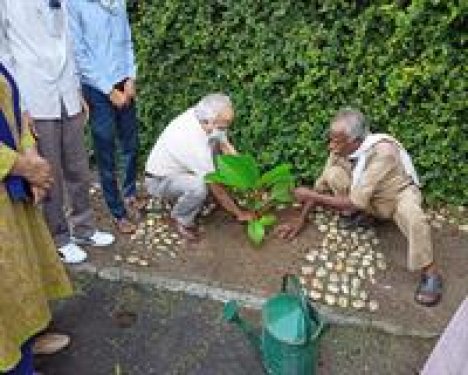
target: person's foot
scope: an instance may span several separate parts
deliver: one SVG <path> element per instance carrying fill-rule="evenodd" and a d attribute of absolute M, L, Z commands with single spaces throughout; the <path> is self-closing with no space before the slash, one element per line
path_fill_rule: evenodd
<path fill-rule="evenodd" d="M 136 229 L 136 225 L 126 218 L 122 218 L 118 219 L 115 219 L 115 224 L 120 233 L 125 234 L 131 234 L 135 233 Z"/>
<path fill-rule="evenodd" d="M 182 238 L 183 238 L 190 241 L 198 241 L 200 238 L 200 234 L 197 227 L 195 226 L 186 226 L 174 219 L 171 219 L 170 222 L 171 224 Z"/>
<path fill-rule="evenodd" d="M 143 210 L 146 206 L 148 202 L 148 201 L 147 197 L 142 197 L 132 196 L 124 199 L 124 202 L 126 206 L 130 209 L 136 210 L 139 211 Z"/>
<path fill-rule="evenodd" d="M 144 210 L 147 204 L 147 199 L 143 198 L 139 198 L 135 196 L 131 196 L 133 197 L 128 197 L 124 199 L 124 202 L 125 208 L 129 215 L 132 219 L 137 221 L 141 220 L 142 217 L 144 213 Z"/>
<path fill-rule="evenodd" d="M 70 337 L 64 334 L 50 333 L 45 333 L 38 336 L 34 339 L 32 350 L 34 355 L 49 355 L 54 354 L 66 348 L 70 343 Z"/>
<path fill-rule="evenodd" d="M 429 274 L 423 273 L 421 276 L 421 281 L 417 288 L 415 295 L 415 301 L 420 304 L 424 306 L 434 306 L 439 303 L 442 296 L 442 277 L 437 274 Z"/>
<path fill-rule="evenodd" d="M 71 238 L 74 243 L 79 245 L 86 246 L 102 247 L 111 245 L 115 240 L 115 236 L 110 233 L 97 230 L 91 236 L 87 238 L 79 237 L 72 236 Z"/>
<path fill-rule="evenodd" d="M 84 262 L 87 258 L 87 253 L 80 247 L 74 243 L 71 242 L 67 244 L 58 248 L 57 250 L 63 262 L 67 264 L 76 264 Z"/>

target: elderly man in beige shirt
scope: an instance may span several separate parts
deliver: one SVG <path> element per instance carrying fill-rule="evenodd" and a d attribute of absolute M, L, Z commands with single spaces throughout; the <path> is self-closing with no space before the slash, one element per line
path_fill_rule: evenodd
<path fill-rule="evenodd" d="M 408 267 L 410 271 L 421 270 L 421 280 L 415 295 L 415 301 L 423 305 L 432 306 L 439 302 L 442 292 L 442 280 L 434 264 L 430 229 L 421 206 L 421 194 L 419 188 L 419 180 L 409 155 L 399 142 L 387 134 L 368 134 L 365 118 L 361 112 L 351 109 L 340 110 L 331 123 L 329 146 L 331 153 L 322 174 L 316 182 L 314 189 L 300 187 L 295 190 L 295 199 L 304 204 L 300 218 L 296 222 L 282 225 L 278 229 L 278 233 L 284 238 L 292 238 L 301 230 L 310 209 L 317 205 L 340 211 L 344 214 L 353 215 L 362 212 L 377 218 L 394 220 L 408 240 Z"/>

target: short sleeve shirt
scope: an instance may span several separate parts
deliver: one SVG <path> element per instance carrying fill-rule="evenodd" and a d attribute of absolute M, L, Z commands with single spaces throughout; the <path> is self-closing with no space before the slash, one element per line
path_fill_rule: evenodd
<path fill-rule="evenodd" d="M 161 134 L 153 148 L 147 161 L 145 170 L 153 175 L 163 177 L 187 173 L 196 175 L 203 178 L 207 173 L 214 171 L 213 152 L 212 143 L 196 117 L 192 107 L 172 121 Z"/>
<path fill-rule="evenodd" d="M 395 209 L 397 198 L 399 193 L 412 183 L 412 179 L 406 172 L 397 154 L 394 152 L 382 151 L 377 144 L 369 152 L 367 156 L 366 165 L 359 185 L 351 187 L 350 198 L 354 205 L 379 217 L 388 218 L 392 215 Z"/>

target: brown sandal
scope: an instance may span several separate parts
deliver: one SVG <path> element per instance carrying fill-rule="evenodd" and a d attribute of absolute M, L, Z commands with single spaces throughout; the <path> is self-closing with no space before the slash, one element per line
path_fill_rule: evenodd
<path fill-rule="evenodd" d="M 124 201 L 127 206 L 131 209 L 140 211 L 144 209 L 148 203 L 148 199 L 146 197 L 142 197 L 132 196 L 131 197 L 125 198 Z"/>

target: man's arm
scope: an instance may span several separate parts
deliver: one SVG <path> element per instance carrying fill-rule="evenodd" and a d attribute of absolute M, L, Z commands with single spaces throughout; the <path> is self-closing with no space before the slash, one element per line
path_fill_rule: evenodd
<path fill-rule="evenodd" d="M 68 18 L 68 22 L 72 47 L 74 52 L 74 60 L 76 67 L 76 73 L 79 80 L 81 76 L 85 76 L 102 92 L 107 95 L 109 95 L 113 88 L 113 83 L 107 81 L 105 74 L 99 69 L 99 63 L 92 60 L 87 52 L 87 47 L 84 41 L 84 36 L 85 30 L 82 23 L 84 22 L 79 9 L 82 0 L 70 0 L 67 2 Z M 93 41 L 98 43 L 105 42 L 103 41 Z"/>
<path fill-rule="evenodd" d="M 228 212 L 234 215 L 239 222 L 247 221 L 252 219 L 256 216 L 254 214 L 248 211 L 241 210 L 236 204 L 227 192 L 225 188 L 221 185 L 212 183 L 214 184 L 209 184 L 210 190 L 220 205 Z"/>
<path fill-rule="evenodd" d="M 134 80 L 136 79 L 136 70 L 137 70 L 135 61 L 134 50 L 132 39 L 130 24 L 128 19 L 129 18 L 125 10 L 125 18 L 123 21 L 125 24 L 125 35 L 126 55 L 126 59 L 127 73 L 128 77 Z"/>
<path fill-rule="evenodd" d="M 296 199 L 300 202 L 306 203 L 311 202 L 315 205 L 317 205 L 341 211 L 346 211 L 350 212 L 355 211 L 359 209 L 351 200 L 348 196 L 335 196 L 324 194 L 319 193 L 311 189 L 304 187 L 299 187 L 294 190 L 294 195 Z"/>
<path fill-rule="evenodd" d="M 227 140 L 225 141 L 220 143 L 220 148 L 223 154 L 233 155 L 237 155 L 238 153 L 234 146 Z"/>

